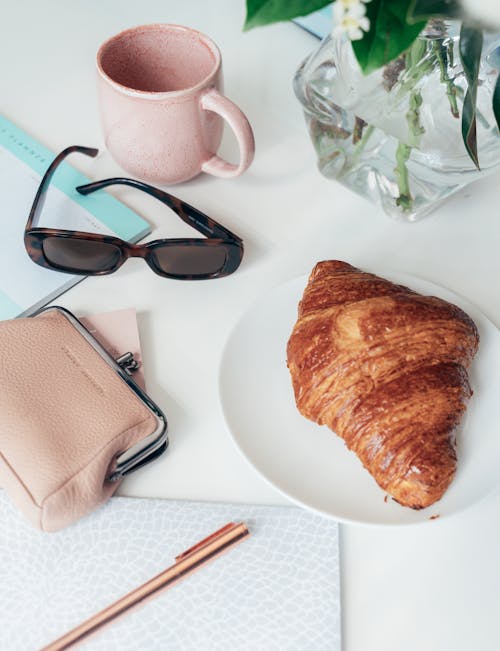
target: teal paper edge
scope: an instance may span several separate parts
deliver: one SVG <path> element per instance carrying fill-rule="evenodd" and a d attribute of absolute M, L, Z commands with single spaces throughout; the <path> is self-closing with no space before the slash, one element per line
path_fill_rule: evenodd
<path fill-rule="evenodd" d="M 75 187 L 81 184 L 88 183 L 89 179 L 79 172 L 67 162 L 63 162 L 57 170 L 52 180 L 52 184 L 93 215 L 115 233 L 120 238 L 129 241 L 136 242 L 152 231 L 149 223 L 125 205 L 106 192 L 99 192 L 92 196 L 86 197 L 76 192 Z M 54 153 L 34 139 L 21 129 L 0 114 L 0 144 L 40 175 L 44 173 L 54 157 Z M 0 295 L 0 312 L 3 304 Z"/>
<path fill-rule="evenodd" d="M 321 9 L 306 16 L 297 18 L 292 21 L 313 35 L 321 39 L 325 38 L 332 31 L 333 25 L 333 17 L 331 4 L 330 5 Z"/>

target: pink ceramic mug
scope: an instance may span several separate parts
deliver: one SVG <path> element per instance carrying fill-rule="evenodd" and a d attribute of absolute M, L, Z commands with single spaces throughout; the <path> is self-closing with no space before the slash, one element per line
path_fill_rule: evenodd
<path fill-rule="evenodd" d="M 228 178 L 240 175 L 251 164 L 254 153 L 254 137 L 248 121 L 240 109 L 222 94 L 222 73 L 220 52 L 213 41 L 198 31 L 178 25 L 164 24 L 153 24 L 128 29 L 109 39 L 101 46 L 97 54 L 98 88 L 101 115 L 107 147 L 116 161 L 131 174 L 151 182 L 169 184 L 188 180 L 203 171 L 218 176 Z M 223 119 L 227 121 L 234 132 L 240 149 L 240 162 L 236 165 L 227 162 L 215 154 L 222 139 Z"/>

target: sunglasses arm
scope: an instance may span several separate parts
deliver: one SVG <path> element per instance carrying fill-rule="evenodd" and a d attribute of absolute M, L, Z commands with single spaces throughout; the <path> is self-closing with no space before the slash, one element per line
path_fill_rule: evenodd
<path fill-rule="evenodd" d="M 25 230 L 29 230 L 30 228 L 34 227 L 37 220 L 38 214 L 37 213 L 41 198 L 48 186 L 54 173 L 63 160 L 72 153 L 81 153 L 94 158 L 98 153 L 98 149 L 79 146 L 70 146 L 63 150 L 52 162 L 45 173 L 41 181 L 31 208 Z"/>
<path fill-rule="evenodd" d="M 159 200 L 170 208 L 186 223 L 194 228 L 207 237 L 234 241 L 238 243 L 243 242 L 240 238 L 217 222 L 189 204 L 170 194 L 143 182 L 127 178 L 117 177 L 91 183 L 79 186 L 76 189 L 80 194 L 87 195 L 93 192 L 107 187 L 113 185 L 126 185 L 143 191 L 155 198 Z"/>

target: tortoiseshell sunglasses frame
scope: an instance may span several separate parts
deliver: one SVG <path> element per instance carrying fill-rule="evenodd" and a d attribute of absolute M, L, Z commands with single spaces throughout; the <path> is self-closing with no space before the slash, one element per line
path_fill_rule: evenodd
<path fill-rule="evenodd" d="M 98 153 L 97 149 L 74 145 L 67 148 L 55 157 L 42 178 L 30 211 L 24 234 L 24 244 L 29 257 L 37 264 L 43 267 L 76 275 L 104 275 L 116 272 L 128 258 L 135 257 L 143 258 L 154 272 L 161 276 L 181 280 L 198 280 L 219 278 L 233 273 L 240 265 L 244 251 L 242 239 L 194 207 L 168 193 L 148 184 L 133 179 L 120 177 L 107 179 L 79 186 L 75 189 L 81 194 L 86 195 L 103 188 L 117 184 L 126 185 L 139 189 L 156 198 L 173 210 L 182 220 L 204 235 L 208 239 L 194 238 L 179 238 L 159 239 L 140 245 L 132 244 L 117 237 L 79 231 L 38 227 L 32 226 L 38 216 L 41 197 L 48 187 L 51 179 L 58 166 L 69 154 L 76 152 L 95 157 Z M 43 242 L 47 238 L 66 238 L 107 243 L 115 246 L 120 252 L 120 258 L 112 267 L 95 271 L 82 270 L 60 267 L 50 262 L 45 256 Z M 217 247 L 225 250 L 225 259 L 221 268 L 214 273 L 186 274 L 177 274 L 165 272 L 155 264 L 153 249 L 179 245 L 189 247 Z"/>

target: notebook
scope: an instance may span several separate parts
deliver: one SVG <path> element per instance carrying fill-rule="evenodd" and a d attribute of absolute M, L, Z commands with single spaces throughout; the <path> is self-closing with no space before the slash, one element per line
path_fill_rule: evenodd
<path fill-rule="evenodd" d="M 0 114 L 0 228 L 2 254 L 0 258 L 0 320 L 32 313 L 81 280 L 83 276 L 74 276 L 42 268 L 31 261 L 24 248 L 23 235 L 26 222 L 40 179 L 54 157 L 53 153 Z M 58 169 L 48 190 L 38 225 L 94 232 L 117 236 L 135 243 L 150 232 L 150 226 L 144 219 L 106 192 L 101 191 L 87 197 L 78 194 L 73 188 L 89 180 L 65 161 Z M 78 153 L 68 159 L 77 160 Z"/>
<path fill-rule="evenodd" d="M 0 648 L 33 651 L 47 644 L 118 598 L 162 571 L 174 562 L 173 558 L 229 521 L 244 521 L 252 532 L 248 538 L 176 585 L 88 639 L 79 649 L 90 651 L 217 651 L 232 649 L 239 651 L 341 651 L 338 528 L 335 522 L 294 507 L 277 507 L 140 499 L 115 497 L 91 515 L 59 533 L 45 534 L 34 529 L 19 515 L 5 495 L 0 491 L 0 568 L 3 589 L 0 593 Z"/>

